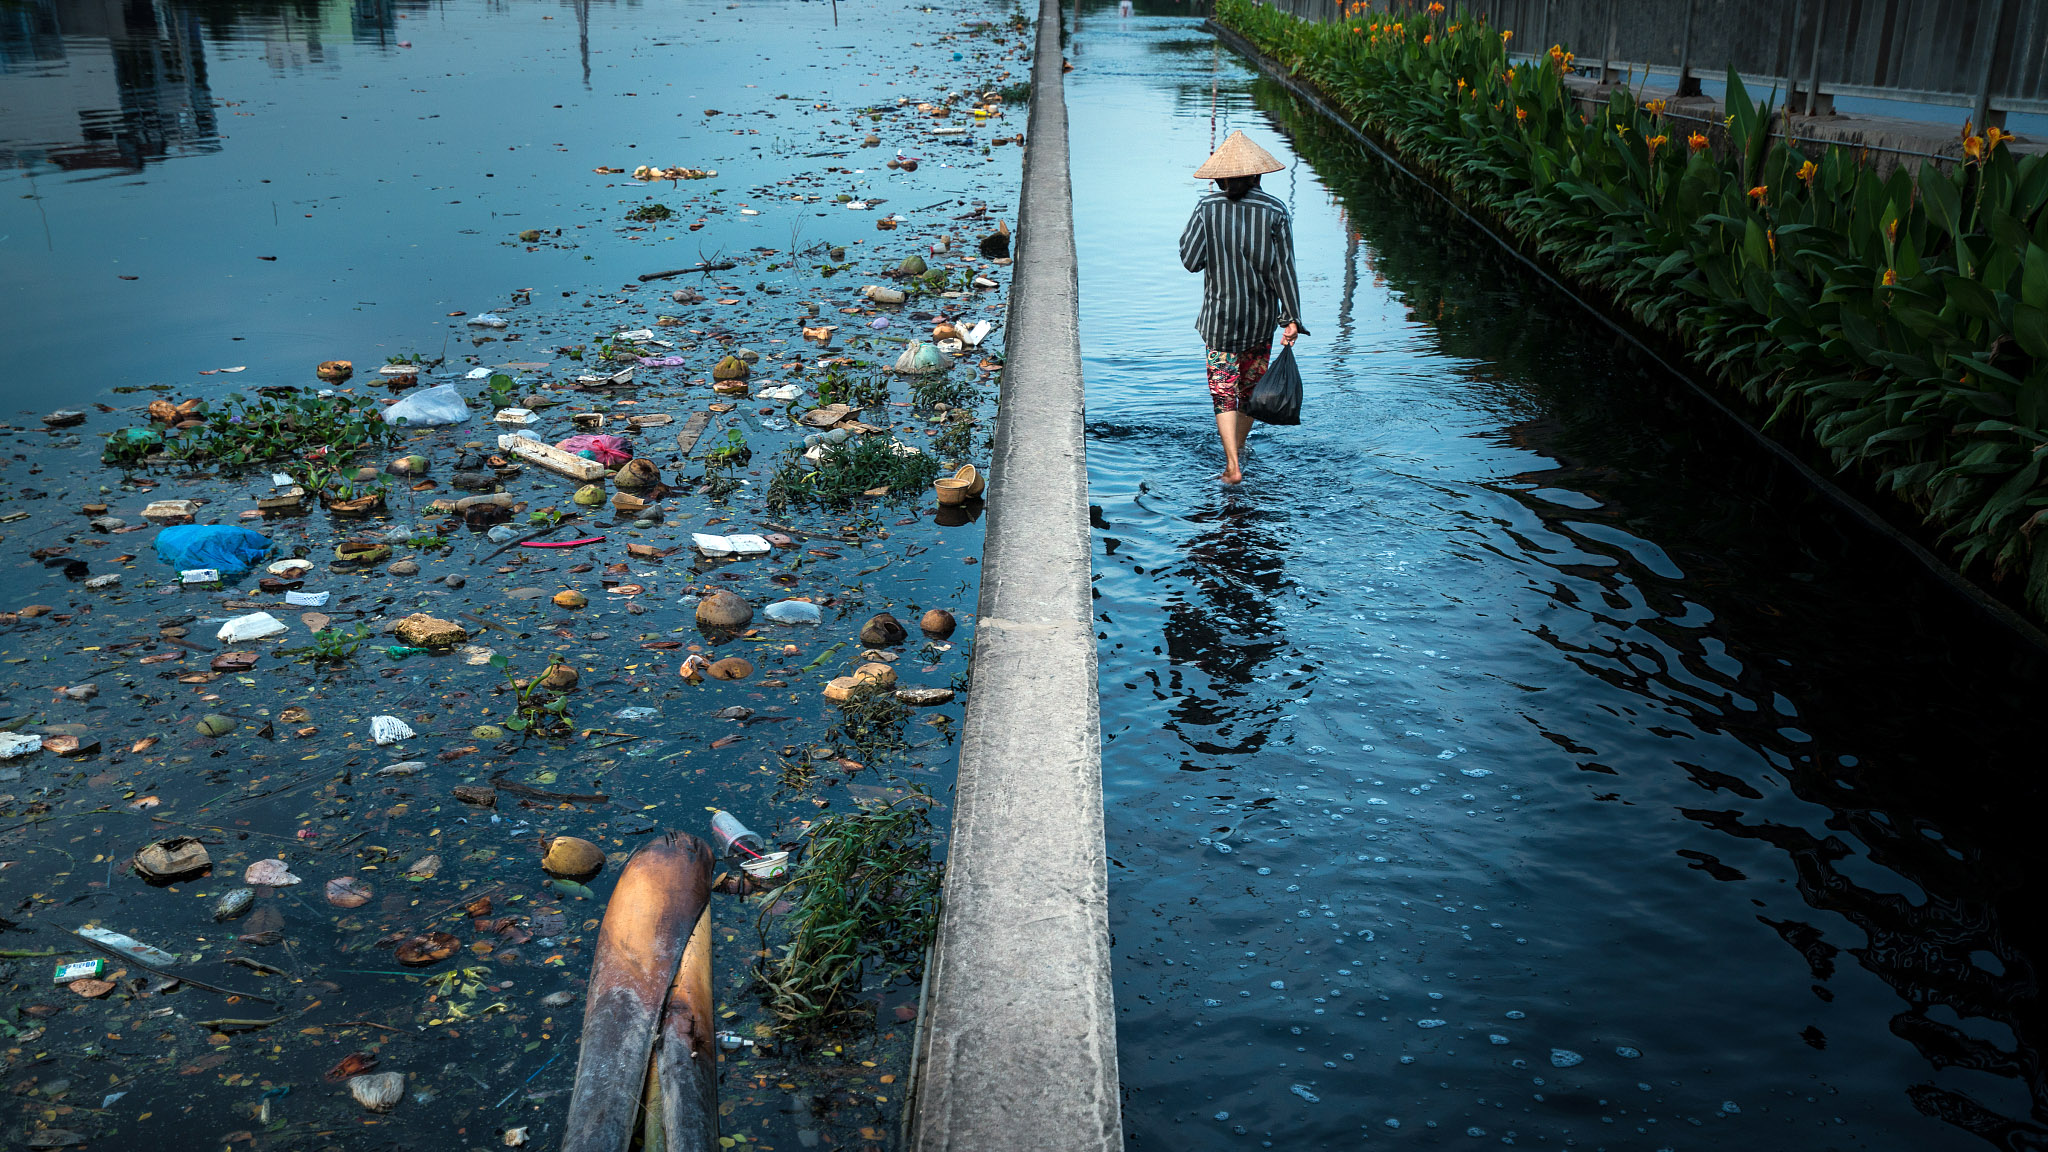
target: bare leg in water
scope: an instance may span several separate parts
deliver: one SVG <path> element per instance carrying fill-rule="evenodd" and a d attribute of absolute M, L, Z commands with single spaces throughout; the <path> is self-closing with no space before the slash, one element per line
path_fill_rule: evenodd
<path fill-rule="evenodd" d="M 1215 414 L 1218 431 L 1226 456 L 1226 468 L 1218 477 L 1224 484 L 1238 484 L 1242 479 L 1241 457 L 1246 440 L 1254 422 L 1248 413 L 1241 411 L 1222 411 Z"/>

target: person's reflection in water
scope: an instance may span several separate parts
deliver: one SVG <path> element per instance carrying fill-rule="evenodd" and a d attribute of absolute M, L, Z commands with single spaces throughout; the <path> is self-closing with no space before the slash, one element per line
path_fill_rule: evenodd
<path fill-rule="evenodd" d="M 1247 687 L 1258 679 L 1263 666 L 1287 646 L 1274 606 L 1286 583 L 1284 541 L 1272 524 L 1280 514 L 1227 494 L 1221 501 L 1190 513 L 1189 521 L 1210 525 L 1184 541 L 1184 563 L 1168 577 L 1183 577 L 1195 595 L 1172 592 L 1163 629 L 1172 679 L 1166 689 L 1177 696 L 1168 725 L 1191 750 L 1203 754 L 1253 754 L 1262 748 L 1281 710 L 1277 702 L 1254 702 Z M 1191 667 L 1206 675 L 1189 684 L 1182 670 Z"/>

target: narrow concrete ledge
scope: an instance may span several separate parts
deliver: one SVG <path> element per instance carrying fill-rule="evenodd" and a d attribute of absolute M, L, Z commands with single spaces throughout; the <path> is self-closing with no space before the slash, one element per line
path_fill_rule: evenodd
<path fill-rule="evenodd" d="M 910 1145 L 921 1152 L 1119 1150 L 1123 1147 L 1108 934 L 1096 652 L 1092 608 L 1078 296 L 1058 1 L 1041 0 L 999 411 L 969 700 L 963 731 L 942 918 L 927 973 L 910 1114 Z"/>

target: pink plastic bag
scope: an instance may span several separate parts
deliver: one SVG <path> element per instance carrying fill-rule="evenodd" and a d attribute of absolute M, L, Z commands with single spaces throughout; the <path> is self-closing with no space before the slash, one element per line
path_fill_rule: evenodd
<path fill-rule="evenodd" d="M 614 467 L 633 459 L 633 454 L 622 437 L 603 434 L 577 434 L 557 443 L 556 448 L 575 454 L 587 454 L 598 462 L 608 467 Z"/>

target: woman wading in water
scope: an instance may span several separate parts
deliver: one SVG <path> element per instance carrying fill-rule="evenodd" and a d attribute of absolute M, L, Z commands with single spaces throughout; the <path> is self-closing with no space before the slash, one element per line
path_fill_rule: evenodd
<path fill-rule="evenodd" d="M 1290 345 L 1308 330 L 1300 324 L 1300 300 L 1295 268 L 1289 215 L 1278 199 L 1259 190 L 1260 174 L 1282 170 L 1285 166 L 1238 131 L 1233 133 L 1193 175 L 1218 182 L 1219 192 L 1205 195 L 1197 205 L 1180 241 L 1180 256 L 1187 271 L 1204 273 L 1203 303 L 1195 325 L 1206 346 L 1207 380 L 1227 464 L 1219 478 L 1228 485 L 1242 480 L 1241 456 L 1254 419 L 1243 408 L 1254 386 L 1267 370 L 1275 327 L 1282 328 L 1281 343 Z"/>

